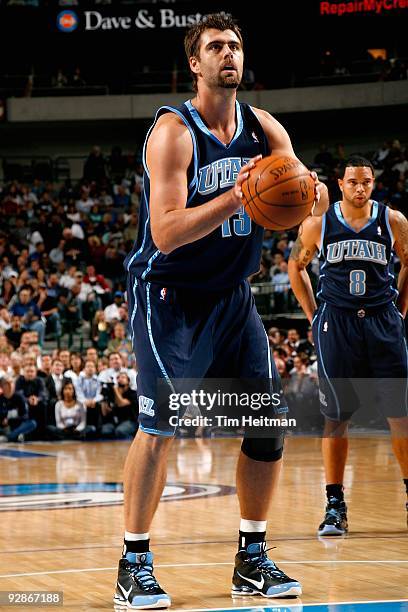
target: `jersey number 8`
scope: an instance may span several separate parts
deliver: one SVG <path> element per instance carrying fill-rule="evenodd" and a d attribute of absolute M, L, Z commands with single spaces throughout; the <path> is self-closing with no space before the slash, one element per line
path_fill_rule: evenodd
<path fill-rule="evenodd" d="M 350 273 L 350 292 L 352 295 L 359 296 L 364 295 L 366 291 L 366 272 L 363 270 L 352 270 Z"/>

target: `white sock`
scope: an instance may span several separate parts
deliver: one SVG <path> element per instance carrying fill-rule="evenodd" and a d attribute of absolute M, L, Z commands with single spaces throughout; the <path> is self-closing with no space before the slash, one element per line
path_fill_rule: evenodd
<path fill-rule="evenodd" d="M 126 531 L 125 532 L 124 539 L 128 541 L 132 541 L 145 540 L 149 539 L 149 532 L 145 533 L 134 533 Z"/>
<path fill-rule="evenodd" d="M 250 532 L 264 532 L 266 531 L 267 521 L 258 521 L 243 519 L 241 517 L 240 524 L 240 531 L 249 533 Z"/>

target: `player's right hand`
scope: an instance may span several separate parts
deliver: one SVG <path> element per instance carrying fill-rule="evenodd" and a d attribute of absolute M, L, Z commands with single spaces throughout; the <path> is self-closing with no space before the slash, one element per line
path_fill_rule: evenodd
<path fill-rule="evenodd" d="M 249 172 L 263 156 L 260 154 L 250 159 L 248 163 L 241 167 L 240 171 L 238 175 L 234 186 L 231 191 L 234 199 L 236 202 L 236 210 L 242 206 L 242 185 L 249 175 Z"/>

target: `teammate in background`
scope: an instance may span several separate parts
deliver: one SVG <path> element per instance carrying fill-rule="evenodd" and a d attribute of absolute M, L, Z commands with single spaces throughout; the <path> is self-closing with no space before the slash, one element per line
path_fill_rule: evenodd
<path fill-rule="evenodd" d="M 359 400 L 349 380 L 355 378 L 371 378 L 380 398 L 380 408 L 387 418 L 391 433 L 393 451 L 399 463 L 408 495 L 408 454 L 407 349 L 404 321 L 408 305 L 408 222 L 402 213 L 370 199 L 374 184 L 374 170 L 372 164 L 362 157 L 354 156 L 347 161 L 339 186 L 342 192 L 342 200 L 336 203 L 320 218 L 309 217 L 303 222 L 290 256 L 289 273 L 292 288 L 308 319 L 312 323 L 314 341 L 317 348 L 321 410 L 326 419 L 322 448 L 326 479 L 327 502 L 326 515 L 318 530 L 318 535 L 343 535 L 347 530 L 347 507 L 344 500 L 343 481 L 348 449 L 347 429 L 350 418 L 359 405 Z M 320 277 L 317 295 L 320 304 L 317 309 L 309 276 L 305 269 L 319 250 Z M 397 290 L 394 286 L 393 267 L 393 250 L 398 254 L 401 264 Z"/>
<path fill-rule="evenodd" d="M 173 389 L 172 379 L 212 377 L 271 379 L 271 387 L 281 391 L 279 377 L 270 359 L 268 340 L 262 323 L 256 311 L 247 278 L 259 269 L 264 229 L 252 223 L 241 205 L 241 186 L 256 161 L 266 154 L 294 155 L 290 139 L 284 128 L 266 112 L 237 102 L 236 94 L 243 72 L 243 45 L 240 30 L 226 14 L 215 14 L 189 29 L 185 39 L 185 48 L 197 95 L 179 107 L 161 106 L 147 137 L 144 149 L 144 190 L 141 199 L 139 233 L 135 246 L 126 259 L 130 329 L 138 365 L 139 429 L 126 460 L 124 475 L 125 537 L 114 602 L 134 608 L 168 607 L 171 599 L 160 587 L 153 574 L 153 556 L 149 549 L 149 530 L 166 481 L 166 462 L 175 431 L 169 424 L 168 403 L 158 401 L 156 379 L 162 379 Z M 283 448 L 283 438 L 265 439 L 244 438 L 237 468 L 237 491 L 242 515 L 232 593 L 240 595 L 262 594 L 266 598 L 301 594 L 300 584 L 287 576 L 267 557 L 265 544 L 266 520 L 271 499 L 277 484 Z M 317 183 L 320 201 L 316 208 L 326 209 L 328 204 L 327 188 Z"/>

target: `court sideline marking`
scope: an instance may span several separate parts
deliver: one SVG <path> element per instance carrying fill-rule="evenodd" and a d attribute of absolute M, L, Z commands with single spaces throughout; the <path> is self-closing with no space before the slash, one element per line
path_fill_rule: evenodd
<path fill-rule="evenodd" d="M 299 608 L 301 606 L 305 607 L 318 606 L 346 605 L 363 604 L 395 603 L 408 602 L 408 599 L 400 599 L 398 600 L 373 600 L 351 601 L 346 601 L 334 602 L 334 601 L 318 603 L 302 603 L 284 604 L 284 608 Z M 220 608 L 202 608 L 190 609 L 180 608 L 181 612 L 227 612 L 231 610 L 265 610 L 265 606 L 241 606 L 243 607 Z"/>
<path fill-rule="evenodd" d="M 283 564 L 367 564 L 408 564 L 408 560 L 322 560 L 290 561 L 280 560 L 276 563 Z M 67 569 L 25 573 L 4 574 L 0 574 L 0 578 L 23 577 L 55 574 L 74 573 L 88 572 L 107 571 L 117 570 L 117 566 L 112 567 L 92 568 Z M 190 567 L 212 566 L 233 565 L 233 562 L 209 562 L 205 563 L 168 564 L 155 565 L 155 568 Z"/>

